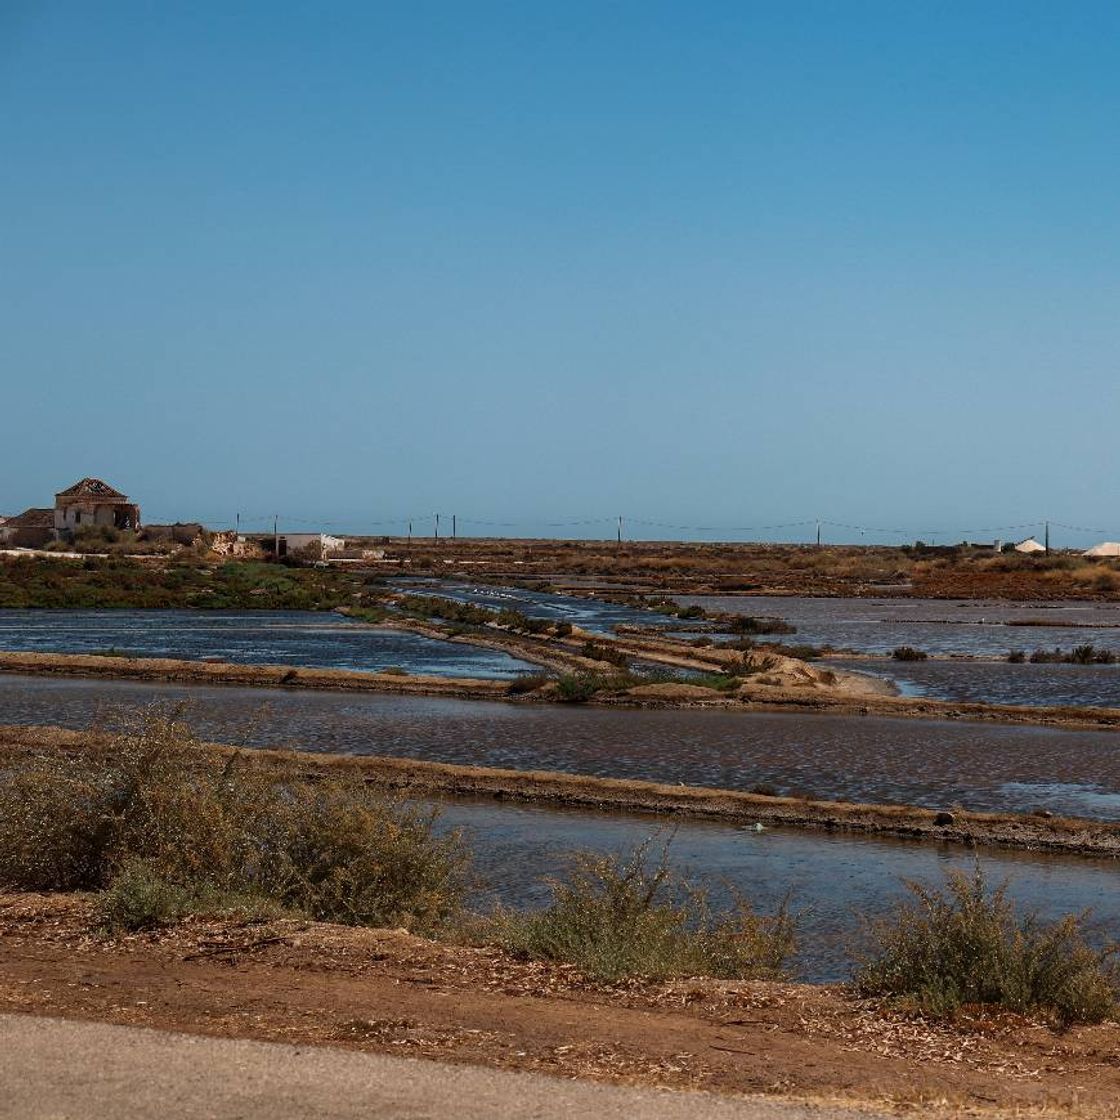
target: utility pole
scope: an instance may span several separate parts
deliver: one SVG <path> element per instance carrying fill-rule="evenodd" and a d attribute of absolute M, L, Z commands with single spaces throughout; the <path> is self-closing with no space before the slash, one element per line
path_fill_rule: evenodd
<path fill-rule="evenodd" d="M 816 523 L 816 544 L 818 548 L 821 546 L 821 523 L 819 518 Z"/>
<path fill-rule="evenodd" d="M 273 551 L 274 558 L 279 558 L 278 529 L 278 515 L 274 515 L 274 553 Z"/>
<path fill-rule="evenodd" d="M 240 533 L 239 524 L 240 526 L 240 516 L 239 511 L 235 516 L 235 535 L 239 537 Z"/>
<path fill-rule="evenodd" d="M 457 537 L 457 515 L 453 514 L 452 519 L 452 538 L 454 541 Z"/>
<path fill-rule="evenodd" d="M 435 536 L 435 540 L 438 541 L 439 539 L 439 531 L 440 517 L 439 513 L 434 514 Z"/>
<path fill-rule="evenodd" d="M 409 547 L 411 546 L 413 528 L 412 527 L 412 523 L 411 519 L 408 523 L 407 539 Z"/>
<path fill-rule="evenodd" d="M 623 528 L 623 519 L 622 515 L 618 515 L 617 539 L 617 543 L 620 548 L 622 542 Z"/>
<path fill-rule="evenodd" d="M 1044 538 L 1045 552 L 1048 556 L 1050 550 L 1049 521 L 1047 520 L 1044 525 Z"/>

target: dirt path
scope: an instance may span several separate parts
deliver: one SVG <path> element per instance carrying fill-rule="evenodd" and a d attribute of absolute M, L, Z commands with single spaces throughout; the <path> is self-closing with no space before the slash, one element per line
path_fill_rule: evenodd
<path fill-rule="evenodd" d="M 198 1120 L 203 1100 L 207 1120 L 442 1120 L 566 1120 L 593 1117 L 598 1120 L 692 1120 L 699 1115 L 708 1120 L 888 1120 L 888 1114 L 844 1107 L 611 1085 L 468 1065 L 347 1051 L 334 1047 L 265 1043 L 244 1039 L 209 1038 L 142 1028 L 39 1017 L 0 1015 L 0 1051 L 17 1075 L 4 1079 L 0 1116 L 4 1120 L 85 1120 L 92 1116 L 126 1120 Z"/>
<path fill-rule="evenodd" d="M 1011 1016 L 965 1019 L 958 1027 L 938 1026 L 883 1010 L 837 989 L 768 982 L 736 983 L 701 981 L 604 987 L 587 984 L 569 967 L 514 962 L 498 951 L 434 943 L 397 931 L 372 931 L 293 921 L 250 926 L 196 920 L 170 931 L 103 940 L 91 932 L 88 902 L 77 896 L 0 895 L 0 1011 L 146 1026 L 219 1037 L 249 1038 L 469 1063 L 625 1084 L 920 1107 L 922 1117 L 954 1116 L 999 1109 L 1055 1107 L 1063 1115 L 1113 1117 L 1120 1092 L 1120 1071 L 1115 1062 L 1120 1030 L 1115 1024 L 1056 1033 L 1044 1026 Z"/>

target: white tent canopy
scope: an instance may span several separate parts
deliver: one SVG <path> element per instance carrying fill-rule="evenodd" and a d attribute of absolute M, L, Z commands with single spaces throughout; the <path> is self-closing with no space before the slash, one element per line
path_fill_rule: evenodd
<path fill-rule="evenodd" d="M 1024 540 L 1018 543 L 1013 547 L 1015 551 L 1021 553 L 1038 553 L 1046 551 L 1046 547 L 1032 537 Z"/>
<path fill-rule="evenodd" d="M 1083 555 L 1087 557 L 1120 557 L 1120 542 L 1105 541 L 1100 543 L 1085 551 Z"/>

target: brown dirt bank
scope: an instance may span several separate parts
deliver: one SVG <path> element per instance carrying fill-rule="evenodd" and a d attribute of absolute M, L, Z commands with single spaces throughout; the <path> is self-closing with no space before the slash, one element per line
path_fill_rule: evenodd
<path fill-rule="evenodd" d="M 371 673 L 343 670 L 154 658 L 138 658 L 97 655 L 0 652 L 0 672 L 104 678 L 149 680 L 219 685 L 373 691 L 468 698 L 501 699 L 508 693 L 508 682 L 473 678 L 454 678 L 388 673 Z"/>
<path fill-rule="evenodd" d="M 569 966 L 517 962 L 495 949 L 431 942 L 400 931 L 359 929 L 292 920 L 249 926 L 228 921 L 193 920 L 170 930 L 106 939 L 92 931 L 89 900 L 78 895 L 0 895 L 0 1010 L 138 1025 L 223 1037 L 244 1037 L 424 1057 L 632 1084 L 874 1104 L 933 1119 L 983 1115 L 1113 1117 L 1120 1092 L 1120 1027 L 1112 1023 L 1060 1033 L 1018 1016 L 964 1016 L 955 1024 L 939 1025 L 886 1010 L 841 988 L 770 982 L 634 982 L 612 987 L 591 985 Z"/>
<path fill-rule="evenodd" d="M 414 574 L 497 582 L 546 582 L 559 590 L 586 591 L 594 588 L 660 594 L 748 594 L 868 597 L 985 598 L 1040 602 L 1061 598 L 1117 599 L 1120 595 L 1120 567 L 1110 560 L 1094 561 L 1074 553 L 1055 552 L 1048 556 L 996 555 L 989 550 L 970 548 L 908 548 L 879 546 L 647 541 L 460 539 L 451 541 L 379 540 L 387 555 L 378 567 L 393 574 Z"/>
<path fill-rule="evenodd" d="M 946 815 L 919 807 L 824 801 L 622 779 L 610 779 L 548 771 L 524 771 L 456 765 L 387 757 L 321 754 L 253 749 L 254 756 L 309 775 L 333 769 L 358 770 L 370 783 L 408 796 L 498 800 L 585 810 L 655 814 L 720 821 L 735 826 L 789 827 L 871 837 L 888 837 L 963 845 L 1110 857 L 1120 856 L 1120 824 L 1074 818 L 954 811 Z M 0 755 L 34 749 L 80 750 L 87 744 L 104 741 L 104 734 L 55 728 L 0 725 Z M 220 744 L 207 745 L 222 752 L 237 749 Z"/>
<path fill-rule="evenodd" d="M 733 693 L 709 690 L 703 695 L 695 690 L 672 685 L 652 690 L 643 686 L 615 693 L 599 692 L 591 702 L 603 706 L 650 708 L 715 708 L 740 711 L 809 713 L 984 722 L 1090 730 L 1120 730 L 1120 708 L 1040 707 L 957 702 L 853 692 L 846 680 L 834 689 L 810 673 L 802 683 L 796 679 L 803 670 L 795 668 L 779 678 L 794 684 L 767 684 L 768 673 L 752 678 Z M 30 675 L 51 675 L 223 685 L 363 691 L 533 703 L 560 702 L 554 685 L 548 684 L 526 693 L 518 693 L 505 681 L 336 670 L 93 655 L 0 652 L 0 672 Z M 807 664 L 784 658 L 795 667 Z"/>

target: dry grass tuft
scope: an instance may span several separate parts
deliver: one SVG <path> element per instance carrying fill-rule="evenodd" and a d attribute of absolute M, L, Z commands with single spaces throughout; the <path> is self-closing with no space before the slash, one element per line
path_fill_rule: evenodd
<path fill-rule="evenodd" d="M 552 902 L 541 910 L 529 912 L 498 911 L 484 933 L 518 958 L 570 963 L 591 979 L 612 982 L 635 977 L 658 979 L 687 976 L 711 976 L 723 978 L 774 978 L 782 975 L 794 948 L 794 922 L 785 904 L 770 918 L 758 918 L 743 900 L 730 913 L 713 916 L 706 893 L 675 877 L 668 867 L 668 845 L 657 862 L 650 864 L 648 842 L 626 857 L 578 854 L 566 882 L 552 882 Z"/>
<path fill-rule="evenodd" d="M 956 872 L 948 875 L 945 890 L 932 890 L 910 882 L 913 898 L 871 929 L 872 948 L 857 974 L 857 987 L 865 994 L 893 997 L 927 1014 L 948 1016 L 966 1005 L 983 1005 L 1026 1013 L 1043 1013 L 1063 1025 L 1104 1020 L 1117 1011 L 1118 978 L 1110 949 L 1093 949 L 1085 939 L 1085 918 L 1071 915 L 1047 925 L 1032 915 L 1020 917 L 1006 895 L 1007 883 L 989 892 L 979 863 L 971 876 Z"/>
<path fill-rule="evenodd" d="M 132 729 L 77 754 L 54 751 L 30 752 L 10 759 L 0 785 L 0 885 L 23 890 L 109 890 L 105 914 L 128 925 L 159 924 L 185 912 L 255 902 L 273 904 L 319 919 L 353 924 L 401 926 L 423 932 L 438 929 L 458 914 L 468 859 L 458 834 L 437 835 L 434 815 L 370 790 L 359 774 L 333 773 L 316 780 L 238 752 L 227 756 L 200 745 L 183 725 L 168 715 L 148 714 Z"/>

